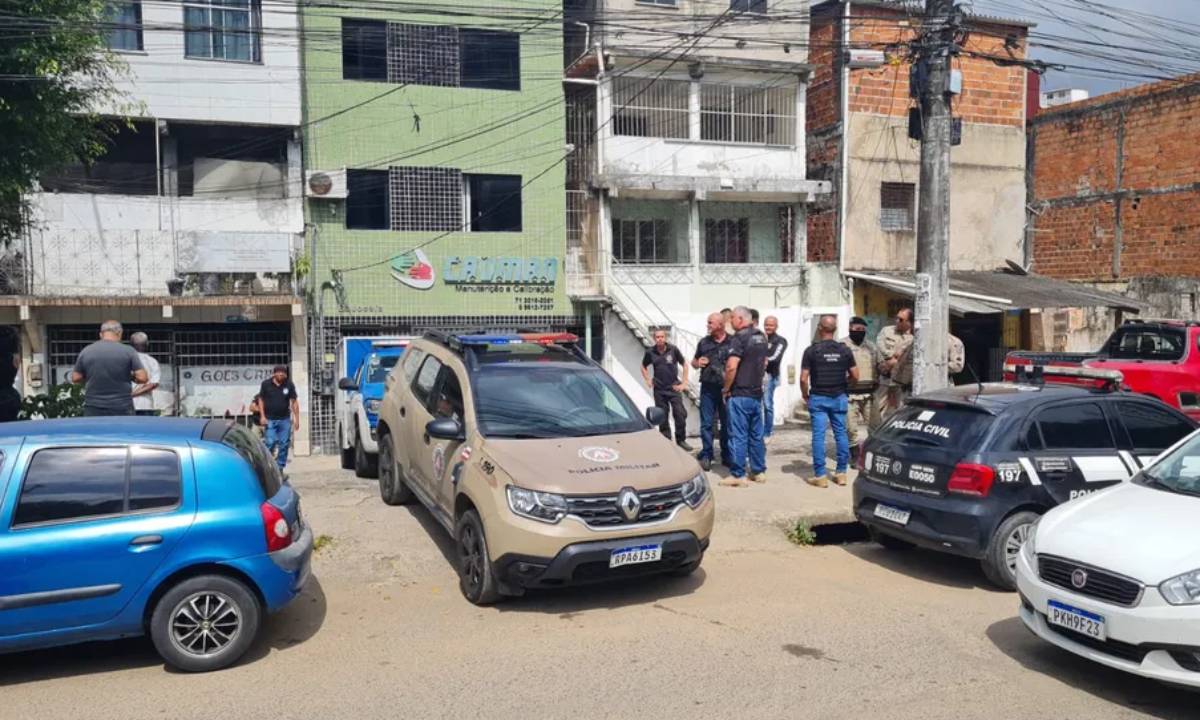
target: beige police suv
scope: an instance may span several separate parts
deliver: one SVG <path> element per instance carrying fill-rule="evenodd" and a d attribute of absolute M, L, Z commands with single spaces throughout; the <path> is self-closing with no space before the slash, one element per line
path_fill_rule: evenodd
<path fill-rule="evenodd" d="M 481 605 L 522 594 L 528 588 L 548 588 L 657 573 L 685 575 L 697 570 L 708 546 L 714 518 L 714 503 L 707 478 L 694 458 L 665 439 L 657 430 L 662 410 L 650 407 L 644 417 L 612 378 L 584 354 L 570 334 L 450 335 L 430 333 L 412 343 L 388 379 L 379 419 L 379 485 L 383 501 L 393 506 L 419 499 L 454 537 L 461 591 L 470 602 Z"/>

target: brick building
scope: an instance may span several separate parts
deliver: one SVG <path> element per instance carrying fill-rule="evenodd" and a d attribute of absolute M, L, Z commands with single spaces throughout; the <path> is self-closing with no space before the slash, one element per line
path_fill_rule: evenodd
<path fill-rule="evenodd" d="M 1038 273 L 1120 291 L 1149 305 L 1149 313 L 1158 316 L 1200 318 L 1197 296 L 1200 291 L 1200 148 L 1200 73 L 1044 110 L 1029 126 L 1029 229 L 1033 266 Z"/>

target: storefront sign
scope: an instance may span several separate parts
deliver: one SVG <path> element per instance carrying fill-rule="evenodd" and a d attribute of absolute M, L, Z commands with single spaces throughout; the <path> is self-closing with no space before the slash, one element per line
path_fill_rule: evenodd
<path fill-rule="evenodd" d="M 248 414 L 250 402 L 257 393 L 263 381 L 271 376 L 273 368 L 265 366 L 203 366 L 186 368 L 180 371 L 181 389 L 180 398 L 181 414 L 191 416 L 238 416 Z"/>
<path fill-rule="evenodd" d="M 556 283 L 559 261 L 557 257 L 505 257 L 451 256 L 446 259 L 443 276 L 446 284 L 491 284 L 546 285 L 552 286 Z"/>

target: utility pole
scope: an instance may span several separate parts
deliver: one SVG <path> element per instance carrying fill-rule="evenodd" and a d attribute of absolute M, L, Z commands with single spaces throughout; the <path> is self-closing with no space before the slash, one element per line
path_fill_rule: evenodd
<path fill-rule="evenodd" d="M 949 286 L 950 160 L 952 121 L 950 103 L 950 64 L 957 26 L 957 10 L 953 0 L 926 0 L 925 17 L 916 50 L 918 90 L 922 121 L 921 165 L 920 169 L 914 322 L 913 392 L 919 394 L 942 388 L 948 384 Z"/>

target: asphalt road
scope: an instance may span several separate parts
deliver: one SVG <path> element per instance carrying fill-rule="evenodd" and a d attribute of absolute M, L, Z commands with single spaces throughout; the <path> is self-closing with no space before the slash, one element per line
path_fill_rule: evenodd
<path fill-rule="evenodd" d="M 1194 718 L 1200 716 L 1200 695 L 1129 677 L 1042 645 L 1015 618 L 1016 596 L 987 589 L 975 564 L 926 553 L 892 553 L 868 544 L 809 548 L 792 547 L 779 529 L 737 512 L 722 514 L 704 568 L 692 577 L 541 594 L 483 610 L 465 603 L 457 589 L 448 540 L 423 509 L 384 507 L 374 486 L 337 469 L 324 459 L 292 473 L 311 524 L 332 541 L 316 556 L 316 578 L 304 596 L 268 623 L 265 636 L 240 665 L 220 673 L 192 676 L 166 671 L 146 641 L 137 640 L 0 656 L 0 718 L 311 718 L 325 720 L 341 718 L 866 718 Z"/>

